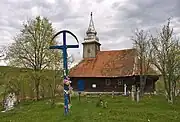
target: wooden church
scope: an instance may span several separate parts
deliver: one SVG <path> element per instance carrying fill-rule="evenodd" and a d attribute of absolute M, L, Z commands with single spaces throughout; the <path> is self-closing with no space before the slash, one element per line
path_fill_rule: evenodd
<path fill-rule="evenodd" d="M 127 90 L 131 90 L 132 86 L 133 85 L 137 85 L 136 86 L 140 84 L 140 70 L 137 64 L 138 64 L 138 58 L 136 54 L 136 50 L 134 49 L 117 50 L 101 51 L 100 48 L 101 45 L 97 36 L 97 33 L 95 29 L 92 17 L 92 12 L 89 26 L 84 39 L 83 46 L 83 58 L 81 62 L 77 65 L 72 68 L 71 69 L 69 75 L 72 81 L 72 86 L 75 91 L 82 90 L 86 92 L 113 92 L 111 91 L 119 92 L 123 92 L 125 83 L 127 86 Z M 155 89 L 155 82 L 159 79 L 158 75 L 154 75 L 150 74 L 147 77 L 145 88 L 145 92 L 153 92 Z"/>

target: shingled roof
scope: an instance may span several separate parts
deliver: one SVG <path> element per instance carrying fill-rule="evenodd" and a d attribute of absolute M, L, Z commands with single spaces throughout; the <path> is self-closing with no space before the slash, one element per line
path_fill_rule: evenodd
<path fill-rule="evenodd" d="M 99 51 L 97 54 L 96 58 L 88 58 L 84 59 L 77 65 L 70 70 L 69 76 L 72 77 L 122 77 L 126 76 L 139 75 L 139 71 L 140 71 L 137 65 L 137 61 L 135 57 L 137 57 L 136 54 L 136 50 L 134 49 L 128 49 L 124 50 L 120 50 L 104 51 Z"/>

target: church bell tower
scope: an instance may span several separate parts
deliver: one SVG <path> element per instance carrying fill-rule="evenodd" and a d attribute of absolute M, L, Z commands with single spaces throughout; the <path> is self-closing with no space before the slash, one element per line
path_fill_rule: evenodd
<path fill-rule="evenodd" d="M 98 51 L 100 51 L 100 48 L 101 44 L 99 42 L 99 38 L 97 37 L 97 33 L 95 29 L 93 20 L 92 15 L 92 11 L 91 14 L 90 21 L 88 29 L 86 33 L 86 37 L 84 38 L 84 42 L 82 43 L 83 45 L 83 58 L 95 58 Z"/>

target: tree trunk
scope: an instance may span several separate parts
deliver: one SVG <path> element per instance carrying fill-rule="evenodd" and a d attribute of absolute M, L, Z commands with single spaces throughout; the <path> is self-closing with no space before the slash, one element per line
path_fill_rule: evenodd
<path fill-rule="evenodd" d="M 20 102 L 20 89 L 15 93 L 17 100 L 17 104 L 21 103 Z"/>
<path fill-rule="evenodd" d="M 38 102 L 39 98 L 39 85 L 36 85 L 36 99 Z"/>
<path fill-rule="evenodd" d="M 36 85 L 36 99 L 38 102 L 39 98 L 39 80 L 37 78 Z"/>
<path fill-rule="evenodd" d="M 42 98 L 45 98 L 45 89 L 43 85 L 42 87 L 41 94 Z"/>
<path fill-rule="evenodd" d="M 169 86 L 170 86 L 168 81 L 167 80 L 165 75 L 163 73 L 163 78 L 165 90 L 166 95 L 165 93 L 167 101 L 170 103 L 171 102 L 171 98 Z"/>
<path fill-rule="evenodd" d="M 171 103 L 174 104 L 175 100 L 175 95 L 176 85 L 174 81 L 173 80 L 172 84 L 171 88 L 172 86 L 171 93 Z"/>
<path fill-rule="evenodd" d="M 174 98 L 173 91 L 171 91 L 169 96 L 168 99 L 169 97 L 168 102 L 169 103 L 173 104 L 174 102 Z"/>
<path fill-rule="evenodd" d="M 3 95 L 3 102 L 2 107 L 4 108 L 5 107 L 6 95 L 6 88 L 5 91 Z"/>
<path fill-rule="evenodd" d="M 168 84 L 168 88 L 166 85 L 167 90 L 166 88 L 167 94 L 167 99 L 168 103 L 174 104 L 175 98 L 175 94 L 176 84 L 172 81 L 173 82 L 169 81 L 166 81 L 166 84 Z"/>
<path fill-rule="evenodd" d="M 22 82 L 21 87 L 21 99 L 24 101 L 26 98 L 24 86 L 24 82 Z"/>
<path fill-rule="evenodd" d="M 143 96 L 143 79 L 141 74 L 140 77 L 140 96 Z"/>
<path fill-rule="evenodd" d="M 142 98 L 144 94 L 144 90 L 146 85 L 146 81 L 147 77 L 143 75 L 140 75 L 140 95 Z"/>
<path fill-rule="evenodd" d="M 29 96 L 31 99 L 34 98 L 34 94 L 33 90 L 32 85 L 29 85 L 29 90 L 30 96 Z"/>

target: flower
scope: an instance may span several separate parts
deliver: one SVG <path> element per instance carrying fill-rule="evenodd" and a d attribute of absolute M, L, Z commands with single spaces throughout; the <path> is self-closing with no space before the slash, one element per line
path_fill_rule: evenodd
<path fill-rule="evenodd" d="M 74 89 L 70 86 L 69 89 L 72 90 Z"/>
<path fill-rule="evenodd" d="M 72 82 L 71 81 L 64 79 L 64 84 L 68 85 Z"/>
<path fill-rule="evenodd" d="M 68 82 L 68 80 L 64 79 L 64 83 Z"/>

